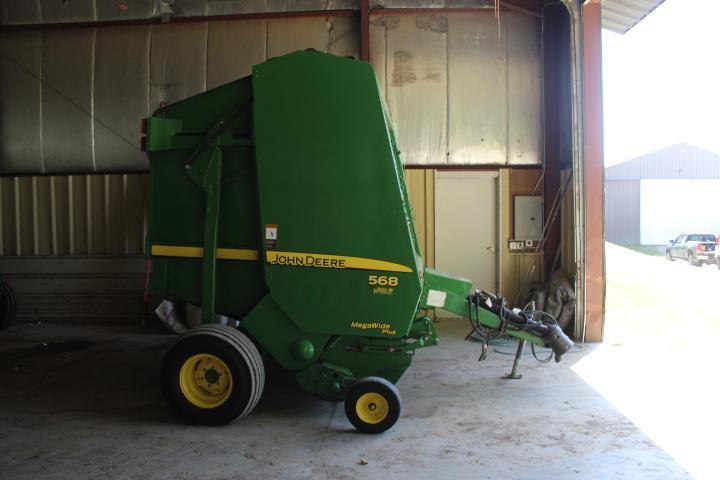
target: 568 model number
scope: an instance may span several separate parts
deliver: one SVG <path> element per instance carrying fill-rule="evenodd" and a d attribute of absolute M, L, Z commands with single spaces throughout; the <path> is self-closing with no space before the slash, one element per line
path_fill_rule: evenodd
<path fill-rule="evenodd" d="M 400 283 L 398 277 L 392 276 L 385 276 L 369 275 L 368 285 L 391 286 L 396 286 Z"/>

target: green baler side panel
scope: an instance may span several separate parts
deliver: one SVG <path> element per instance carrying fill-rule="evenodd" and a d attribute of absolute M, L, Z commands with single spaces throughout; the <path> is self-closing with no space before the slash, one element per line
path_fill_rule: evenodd
<path fill-rule="evenodd" d="M 154 117 L 180 120 L 180 132 L 171 138 L 178 146 L 152 144 L 170 138 L 152 130 L 147 133 L 150 141 L 148 155 L 151 165 L 150 227 L 147 238 L 148 246 L 202 247 L 205 219 L 206 195 L 191 179 L 186 172 L 185 163 L 195 145 L 199 145 L 205 133 L 221 118 L 231 117 L 252 95 L 252 80 L 248 77 L 171 105 L 156 112 Z M 219 248 L 257 250 L 260 236 L 255 175 L 255 159 L 252 147 L 223 147 L 223 160 L 219 228 Z M 267 292 L 262 277 L 262 267 L 258 262 L 238 261 L 218 261 L 216 287 L 216 312 L 237 317 L 243 316 L 252 309 Z M 151 278 L 150 291 L 162 297 L 181 300 L 200 305 L 202 294 L 202 263 L 200 258 L 153 256 L 153 274 Z M 233 135 L 250 137 L 252 129 L 252 117 L 249 109 L 246 114 L 238 118 L 233 129 Z"/>
<path fill-rule="evenodd" d="M 265 280 L 275 301 L 303 331 L 343 335 L 402 337 L 406 335 L 414 318 L 422 287 L 422 262 L 417 245 L 399 155 L 395 148 L 374 71 L 368 63 L 312 51 L 298 52 L 257 65 L 253 71 L 255 130 L 258 188 L 261 225 L 277 225 L 277 244 L 268 250 L 262 245 L 262 259 L 277 252 L 281 264 L 284 253 L 337 255 L 384 261 L 404 266 L 406 270 L 318 268 L 265 263 Z M 370 284 L 370 275 L 397 277 L 398 285 L 384 290 Z"/>

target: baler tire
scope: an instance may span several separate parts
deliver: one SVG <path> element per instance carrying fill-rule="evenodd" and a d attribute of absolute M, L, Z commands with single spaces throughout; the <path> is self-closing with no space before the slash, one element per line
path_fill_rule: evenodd
<path fill-rule="evenodd" d="M 248 415 L 256 406 L 262 395 L 265 382 L 265 373 L 262 358 L 257 348 L 249 338 L 235 328 L 214 324 L 207 324 L 193 329 L 181 337 L 170 349 L 164 358 L 161 377 L 164 396 L 173 409 L 181 416 L 192 423 L 211 425 L 224 425 L 235 421 Z M 214 381 L 198 372 L 202 366 L 204 371 L 214 370 L 217 377 Z M 229 379 L 223 384 L 220 379 L 224 373 Z M 219 388 L 216 393 L 207 389 L 215 386 Z"/>
<path fill-rule="evenodd" d="M 17 304 L 15 295 L 13 290 L 7 282 L 1 280 L 0 285 L 0 330 L 6 329 L 14 323 L 16 319 L 16 308 Z"/>
<path fill-rule="evenodd" d="M 367 377 L 359 380 L 352 386 L 345 399 L 344 407 L 347 418 L 358 431 L 365 433 L 379 434 L 391 428 L 397 421 L 401 414 L 402 402 L 399 391 L 392 383 L 381 377 Z"/>

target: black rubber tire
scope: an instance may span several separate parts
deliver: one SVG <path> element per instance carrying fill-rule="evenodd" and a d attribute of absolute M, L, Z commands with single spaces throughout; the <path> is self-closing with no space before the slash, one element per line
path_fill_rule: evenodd
<path fill-rule="evenodd" d="M 672 256 L 670 251 L 666 251 L 666 259 L 669 261 L 673 262 L 674 260 L 674 258 Z"/>
<path fill-rule="evenodd" d="M 8 283 L 4 281 L 0 281 L 0 331 L 9 327 L 16 321 L 17 307 L 15 293 Z"/>
<path fill-rule="evenodd" d="M 689 251 L 687 255 L 687 259 L 688 265 L 693 266 L 697 266 L 697 265 L 694 259 L 694 255 L 693 252 Z"/>
<path fill-rule="evenodd" d="M 262 358 L 257 348 L 246 335 L 232 327 L 214 324 L 207 324 L 193 329 L 181 337 L 166 354 L 163 362 L 161 378 L 164 396 L 171 406 L 180 416 L 193 423 L 209 425 L 224 425 L 235 421 L 248 415 L 256 406 L 262 395 L 265 382 L 265 372 Z M 202 408 L 192 403 L 184 394 L 180 385 L 180 371 L 185 361 L 194 355 L 203 353 L 214 355 L 223 361 L 229 370 L 233 381 L 231 393 L 223 403 L 213 408 Z"/>
<path fill-rule="evenodd" d="M 345 400 L 344 405 L 346 416 L 355 428 L 361 432 L 376 434 L 384 432 L 389 429 L 396 423 L 400 416 L 402 407 L 402 402 L 399 391 L 392 383 L 380 377 L 367 377 L 360 380 L 352 386 Z M 388 407 L 387 415 L 383 419 L 377 423 L 368 423 L 360 418 L 357 411 L 357 404 L 361 397 L 368 393 L 375 393 L 381 395 L 387 403 Z"/>

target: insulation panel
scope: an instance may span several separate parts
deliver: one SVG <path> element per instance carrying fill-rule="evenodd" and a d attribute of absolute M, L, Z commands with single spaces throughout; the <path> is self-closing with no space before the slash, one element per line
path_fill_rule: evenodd
<path fill-rule="evenodd" d="M 149 26 L 134 26 L 98 29 L 95 43 L 94 113 L 95 164 L 98 171 L 112 171 L 116 165 L 128 170 L 144 170 L 149 167 L 144 153 L 140 151 L 140 121 L 149 115 L 148 103 L 149 55 Z"/>
<path fill-rule="evenodd" d="M 40 173 L 44 171 L 41 143 L 41 86 L 40 82 L 42 41 L 41 32 L 14 32 L 4 34 L 0 45 L 0 172 L 9 173 L 35 172 Z"/>
<path fill-rule="evenodd" d="M 504 17 L 499 25 L 492 13 L 474 13 L 458 15 L 449 15 L 449 56 L 448 60 L 449 78 L 449 164 L 505 164 L 507 157 L 507 113 L 508 101 L 507 78 L 507 31 L 503 27 Z"/>
<path fill-rule="evenodd" d="M 411 165 L 446 164 L 447 148 L 447 90 L 448 86 L 447 71 L 447 15 L 421 15 L 385 16 L 386 43 L 386 93 L 389 107 L 404 162 Z"/>
<path fill-rule="evenodd" d="M 42 145 L 46 171 L 77 172 L 91 172 L 96 170 L 94 162 L 92 122 L 93 110 L 92 97 L 93 87 L 94 29 L 70 29 L 43 31 L 42 74 Z"/>

